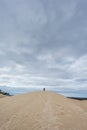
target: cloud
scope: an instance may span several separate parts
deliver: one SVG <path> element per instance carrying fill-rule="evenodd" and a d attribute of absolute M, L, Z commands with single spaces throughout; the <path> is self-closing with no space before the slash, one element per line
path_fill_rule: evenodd
<path fill-rule="evenodd" d="M 87 39 L 87 23 L 86 10 L 87 12 L 86 5 L 86 0 L 80 1 L 82 0 L 58 0 L 60 1 L 54 0 L 41 0 L 43 1 L 35 0 L 14 0 L 16 1 L 11 0 L 5 1 L 7 0 L 1 0 L 0 3 L 0 85 L 6 86 L 17 87 L 31 88 L 33 87 L 38 88 L 45 87 L 50 89 L 54 88 L 55 89 L 59 88 L 64 89 L 87 89 L 86 84 L 86 80 L 87 72 L 86 74 L 87 66 L 87 49 L 86 45 Z"/>

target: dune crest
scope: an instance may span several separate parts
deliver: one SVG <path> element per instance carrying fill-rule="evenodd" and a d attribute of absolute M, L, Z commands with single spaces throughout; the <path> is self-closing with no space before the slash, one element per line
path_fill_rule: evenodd
<path fill-rule="evenodd" d="M 84 109 L 79 105 L 61 95 L 51 92 L 31 92 L 33 93 L 29 93 L 15 96 L 11 97 L 7 97 L 0 100 L 0 130 L 87 130 L 87 113 L 86 109 Z"/>

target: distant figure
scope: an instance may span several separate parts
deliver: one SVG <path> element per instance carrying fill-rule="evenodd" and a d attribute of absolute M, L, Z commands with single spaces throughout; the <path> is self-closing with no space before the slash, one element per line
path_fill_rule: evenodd
<path fill-rule="evenodd" d="M 43 88 L 43 91 L 45 91 L 45 88 Z"/>

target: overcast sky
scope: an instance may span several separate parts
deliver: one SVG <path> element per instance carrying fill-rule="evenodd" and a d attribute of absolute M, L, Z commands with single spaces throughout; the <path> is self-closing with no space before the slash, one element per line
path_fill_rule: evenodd
<path fill-rule="evenodd" d="M 0 0 L 0 86 L 20 87 L 33 88 L 31 87 L 40 88 L 44 87 L 52 89 L 52 88 L 57 89 L 66 89 L 87 90 L 87 0 Z"/>

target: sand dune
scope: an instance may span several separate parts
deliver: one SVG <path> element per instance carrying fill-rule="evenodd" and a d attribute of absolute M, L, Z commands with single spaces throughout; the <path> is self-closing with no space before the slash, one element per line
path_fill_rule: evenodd
<path fill-rule="evenodd" d="M 33 93 L 22 94 L 24 95 L 19 95 L 11 97 L 8 97 L 0 99 L 0 130 L 87 130 L 87 109 L 85 109 L 77 103 L 72 100 L 68 99 L 61 95 L 55 93 L 49 92 L 31 92 Z"/>
<path fill-rule="evenodd" d="M 5 95 L 1 94 L 0 93 L 0 98 L 7 97 Z"/>
<path fill-rule="evenodd" d="M 86 111 L 87 109 L 87 100 L 78 100 L 70 99 L 72 102 L 79 106 Z"/>

